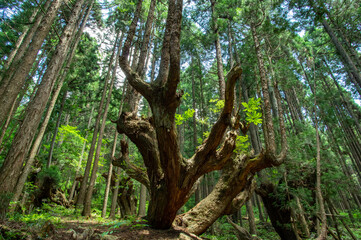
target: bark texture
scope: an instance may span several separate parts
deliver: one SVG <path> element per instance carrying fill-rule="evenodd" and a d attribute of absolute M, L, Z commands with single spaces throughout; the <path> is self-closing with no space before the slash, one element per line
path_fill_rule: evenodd
<path fill-rule="evenodd" d="M 230 70 L 226 77 L 224 100 L 224 107 L 206 140 L 199 146 L 192 157 L 188 159 L 184 158 L 181 153 L 175 123 L 175 114 L 183 93 L 176 90 L 180 80 L 180 38 L 183 0 L 170 0 L 168 6 L 168 13 L 164 35 L 159 72 L 155 81 L 150 83 L 144 81 L 141 71 L 132 69 L 128 61 L 130 47 L 133 41 L 140 12 L 142 1 L 138 1 L 137 8 L 127 36 L 119 63 L 131 86 L 147 100 L 152 110 L 152 116 L 147 118 L 141 118 L 132 112 L 123 112 L 117 122 L 117 131 L 126 135 L 137 147 L 143 158 L 146 170 L 138 168 L 127 160 L 127 142 L 122 143 L 122 157 L 116 162 L 128 172 L 133 172 L 133 177 L 149 188 L 150 200 L 147 216 L 148 222 L 155 228 L 165 229 L 170 227 L 178 211 L 194 192 L 197 180 L 206 173 L 222 169 L 222 176 L 220 180 L 214 187 L 213 191 L 193 209 L 178 218 L 176 224 L 187 228 L 189 232 L 199 234 L 203 232 L 219 217 L 224 214 L 229 214 L 247 198 L 243 193 L 249 193 L 249 187 L 256 172 L 266 167 L 277 166 L 283 162 L 287 151 L 287 145 L 282 114 L 280 114 L 280 125 L 282 140 L 282 149 L 277 155 L 269 98 L 265 93 L 265 106 L 267 131 L 270 131 L 265 149 L 261 150 L 259 154 L 235 155 L 234 151 L 236 144 L 237 131 L 240 127 L 243 132 L 247 132 L 248 128 L 239 122 L 239 116 L 232 116 L 234 101 L 234 90 L 236 82 L 242 72 L 241 66 L 237 65 Z M 262 91 L 268 91 L 268 83 L 266 77 L 262 81 Z M 278 113 L 282 113 L 282 109 L 278 108 Z"/>
<path fill-rule="evenodd" d="M 5 72 L 0 82 L 0 125 L 2 125 L 7 117 L 12 105 L 25 82 L 26 78 L 32 67 L 41 46 L 50 29 L 59 8 L 62 0 L 53 0 L 50 5 L 47 12 L 42 19 L 31 43 L 24 54 L 23 57 L 14 62 L 14 67 Z M 15 71 L 10 71 L 13 69 Z"/>
<path fill-rule="evenodd" d="M 72 10 L 72 16 L 65 27 L 61 36 L 61 40 L 57 47 L 55 52 L 51 59 L 42 81 L 34 98 L 29 104 L 27 108 L 24 120 L 14 138 L 13 143 L 0 170 L 0 195 L 5 194 L 13 193 L 15 186 L 20 175 L 22 166 L 25 158 L 28 153 L 30 147 L 44 111 L 58 73 L 63 65 L 73 34 L 72 34 L 76 27 L 76 23 L 84 0 L 77 1 Z M 1 206 L 8 208 L 8 202 Z"/>

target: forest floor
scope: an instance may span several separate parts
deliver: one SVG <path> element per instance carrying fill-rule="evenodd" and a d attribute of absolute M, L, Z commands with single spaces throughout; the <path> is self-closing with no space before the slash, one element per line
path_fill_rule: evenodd
<path fill-rule="evenodd" d="M 31 240 L 35 239 L 52 240 L 113 240 L 117 239 L 138 240 L 174 240 L 179 239 L 183 240 L 198 239 L 204 239 L 186 233 L 180 230 L 171 229 L 167 230 L 158 230 L 150 228 L 144 221 L 137 219 L 130 221 L 109 221 L 105 222 L 98 219 L 76 219 L 62 216 L 54 221 L 43 219 L 33 223 L 10 220 L 4 221 L 0 221 L 0 240 L 10 240 L 14 239 L 19 240 Z"/>

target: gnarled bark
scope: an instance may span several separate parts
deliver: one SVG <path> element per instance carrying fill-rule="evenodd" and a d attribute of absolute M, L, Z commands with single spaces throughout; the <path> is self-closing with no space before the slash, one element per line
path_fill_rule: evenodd
<path fill-rule="evenodd" d="M 153 227 L 162 229 L 170 227 L 178 211 L 190 197 L 194 190 L 194 184 L 202 175 L 217 170 L 223 169 L 221 178 L 210 195 L 202 201 L 193 209 L 180 218 L 180 225 L 184 224 L 190 232 L 199 234 L 203 232 L 220 216 L 228 212 L 232 204 L 239 204 L 243 199 L 237 195 L 242 191 L 247 189 L 255 173 L 263 168 L 280 165 L 284 160 L 287 149 L 282 114 L 280 118 L 280 126 L 282 138 L 282 150 L 277 154 L 269 103 L 269 95 L 264 95 L 266 114 L 265 123 L 269 132 L 265 149 L 255 156 L 243 155 L 235 156 L 234 151 L 236 145 L 237 129 L 242 128 L 242 132 L 246 132 L 248 127 L 239 123 L 239 116 L 232 116 L 234 101 L 234 89 L 236 81 L 243 71 L 239 65 L 232 68 L 226 77 L 225 96 L 224 107 L 218 119 L 212 128 L 208 138 L 197 149 L 191 158 L 186 159 L 181 155 L 175 123 L 175 114 L 183 93 L 176 90 L 180 80 L 180 38 L 183 0 L 169 0 L 168 14 L 164 36 L 162 52 L 158 77 L 154 82 L 148 83 L 143 80 L 141 71 L 132 69 L 128 61 L 128 57 L 132 41 L 134 37 L 142 2 L 139 0 L 127 37 L 119 63 L 131 86 L 148 100 L 153 115 L 149 118 L 138 118 L 134 112 L 122 114 L 117 122 L 117 131 L 126 135 L 137 147 L 143 158 L 146 171 L 139 171 L 125 161 L 124 169 L 131 168 L 140 176 L 147 176 L 149 180 L 150 200 L 147 216 L 149 222 Z M 268 91 L 267 84 L 267 79 L 263 78 L 262 83 L 263 91 Z M 227 128 L 230 129 L 225 136 Z M 278 113 L 282 113 L 281 107 Z"/>

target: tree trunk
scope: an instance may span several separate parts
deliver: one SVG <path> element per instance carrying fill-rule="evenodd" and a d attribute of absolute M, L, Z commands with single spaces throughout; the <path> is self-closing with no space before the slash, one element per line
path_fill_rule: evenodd
<path fill-rule="evenodd" d="M 250 234 L 257 234 L 256 232 L 256 228 L 255 217 L 254 217 L 252 201 L 250 200 L 249 199 L 246 203 L 246 207 L 247 211 L 249 224 Z"/>
<path fill-rule="evenodd" d="M 140 217 L 144 217 L 146 214 L 146 203 L 147 191 L 146 187 L 142 184 L 141 183 L 140 194 L 139 203 L 139 207 L 138 216 Z"/>
<path fill-rule="evenodd" d="M 315 120 L 316 140 L 316 144 L 317 144 L 316 148 L 317 152 L 316 161 L 316 194 L 318 201 L 319 207 L 319 211 L 321 218 L 321 224 L 322 224 L 320 233 L 318 237 L 317 236 L 317 240 L 323 240 L 327 238 L 327 222 L 324 204 L 321 187 L 321 167 L 320 150 L 321 146 L 320 145 L 320 140 L 318 126 L 318 121 L 316 113 L 316 108 L 315 111 Z M 316 95 L 315 98 L 314 103 L 315 109 L 316 107 Z"/>
<path fill-rule="evenodd" d="M 342 45 L 337 38 L 333 30 L 329 25 L 325 18 L 322 18 L 322 26 L 323 24 L 325 30 L 328 34 L 330 37 L 332 42 L 336 48 L 341 57 L 341 59 L 346 69 L 347 72 L 348 70 L 355 79 L 359 87 L 361 87 L 361 75 L 359 71 Z"/>
<path fill-rule="evenodd" d="M 106 215 L 107 204 L 108 202 L 109 193 L 111 186 L 111 182 L 113 171 L 113 166 L 112 162 L 110 162 L 109 167 L 107 182 L 104 197 L 102 212 L 102 215 L 100 215 L 104 218 Z M 113 143 L 112 151 L 111 155 L 112 159 L 114 158 L 116 149 L 118 133 L 115 130 L 115 133 Z"/>
<path fill-rule="evenodd" d="M 261 222 L 265 222 L 264 217 L 262 211 L 262 206 L 260 201 L 258 195 L 254 194 L 254 196 L 253 196 L 256 201 L 257 206 L 259 214 L 259 218 Z"/>
<path fill-rule="evenodd" d="M 28 45 L 30 41 L 33 36 L 33 34 L 36 30 L 39 25 L 43 15 L 42 13 L 38 14 L 39 13 L 39 9 L 35 9 L 32 13 L 32 14 L 29 18 L 29 22 L 33 22 L 36 16 L 38 16 L 36 20 L 30 28 L 27 25 L 21 35 L 19 36 L 13 49 L 9 55 L 4 65 L 4 69 L 7 69 L 10 65 L 14 58 L 17 53 L 21 56 L 24 54 L 19 52 L 21 52 L 20 46 L 24 49 L 25 52 L 25 46 L 29 46 Z M 50 4 L 50 1 L 47 1 L 45 6 L 44 4 L 44 9 L 48 8 Z"/>
<path fill-rule="evenodd" d="M 297 204 L 298 214 L 298 218 L 301 220 L 299 221 L 302 228 L 303 232 L 308 239 L 310 237 L 310 233 L 307 221 L 306 222 L 304 211 L 301 204 L 300 200 L 298 196 L 295 196 L 296 204 Z"/>
<path fill-rule="evenodd" d="M 82 6 L 83 0 L 78 1 L 80 2 L 76 2 L 73 8 L 71 17 L 66 25 L 62 34 L 60 43 L 58 44 L 55 52 L 50 62 L 34 99 L 28 106 L 26 115 L 22 124 L 15 137 L 11 148 L 0 170 L 0 194 L 5 194 L 13 193 L 16 183 L 21 172 L 22 165 L 31 145 L 34 136 L 41 119 L 42 114 L 45 108 L 57 75 L 59 73 L 60 69 L 64 62 L 66 54 L 68 50 L 73 32 L 76 28 L 76 23 Z M 8 202 L 2 205 L 7 208 Z M 55 0 L 53 3 L 58 1 Z"/>
<path fill-rule="evenodd" d="M 96 145 L 99 128 L 100 122 L 102 115 L 104 102 L 106 98 L 106 94 L 108 86 L 108 82 L 111 70 L 110 70 L 114 60 L 116 52 L 117 40 L 114 45 L 111 57 L 109 63 L 108 67 L 108 71 L 104 82 L 104 86 L 102 95 L 101 100 L 99 104 L 98 113 L 95 124 L 92 140 L 89 151 L 88 156 L 86 167 L 84 171 L 84 175 L 81 184 L 79 193 L 77 199 L 76 205 L 78 206 L 83 205 L 88 183 L 88 179 L 90 174 L 91 167 L 93 159 L 95 147 Z M 117 36 L 116 40 L 119 37 Z"/>
<path fill-rule="evenodd" d="M 89 184 L 84 201 L 84 208 L 82 214 L 84 216 L 91 217 L 91 200 L 95 183 L 96 179 L 96 176 L 98 168 L 98 164 L 100 156 L 100 152 L 102 144 L 103 135 L 106 123 L 107 116 L 113 88 L 116 77 L 116 72 L 118 65 L 118 57 L 120 53 L 120 45 L 122 41 L 122 39 L 118 40 L 117 38 L 116 41 L 117 42 L 119 41 L 118 53 L 117 51 L 115 65 L 112 72 L 112 77 L 108 93 L 107 100 L 103 114 L 101 128 L 100 126 L 98 140 L 95 155 L 92 170 L 91 176 Z M 107 70 L 111 72 L 111 69 Z"/>
<path fill-rule="evenodd" d="M 0 82 L 0 125 L 2 125 L 7 117 L 12 105 L 15 100 L 25 81 L 27 76 L 31 69 L 36 58 L 38 52 L 41 46 L 51 27 L 58 10 L 61 4 L 62 0 L 53 0 L 47 12 L 42 19 L 32 40 L 26 52 L 23 57 L 14 63 L 14 72 L 10 71 L 6 71 L 3 76 Z"/>
<path fill-rule="evenodd" d="M 115 185 L 113 191 L 111 206 L 111 208 L 109 218 L 111 219 L 115 219 L 115 212 L 117 204 L 118 195 L 119 191 L 120 180 L 121 168 L 119 167 L 117 167 L 116 174 L 116 180 Z"/>
<path fill-rule="evenodd" d="M 248 156 L 242 155 L 235 159 L 232 158 L 235 147 L 236 133 L 241 124 L 231 122 L 234 102 L 234 89 L 236 81 L 242 73 L 239 65 L 232 68 L 228 74 L 225 89 L 225 102 L 224 107 L 218 119 L 211 129 L 209 136 L 199 147 L 191 158 L 187 159 L 181 156 L 174 116 L 180 103 L 182 93 L 176 91 L 180 80 L 180 37 L 183 1 L 177 0 L 169 0 L 168 10 L 158 77 L 153 83 L 144 82 L 141 73 L 132 69 L 128 61 L 130 48 L 136 31 L 141 8 L 142 1 L 138 1 L 133 20 L 129 27 L 129 32 L 123 48 L 119 63 L 131 86 L 149 102 L 153 113 L 152 118 L 139 118 L 135 113 L 123 112 L 117 122 L 117 132 L 126 134 L 137 147 L 143 158 L 147 170 L 137 169 L 139 174 L 133 177 L 150 187 L 150 200 L 147 217 L 149 223 L 152 227 L 163 229 L 170 227 L 178 211 L 190 197 L 194 190 L 194 184 L 203 174 L 222 169 L 223 176 L 212 192 L 193 209 L 178 219 L 180 225 L 185 225 L 188 230 L 198 234 L 203 232 L 220 216 L 233 210 L 237 206 L 242 203 L 249 191 L 247 187 L 251 186 L 253 174 L 266 167 L 280 165 L 283 161 L 287 149 L 282 114 L 280 114 L 280 127 L 282 139 L 282 153 L 278 155 L 268 147 L 266 151 L 257 156 Z M 127 145 L 122 142 L 122 156 L 121 161 L 130 166 L 127 152 Z M 228 128 L 227 137 L 223 138 Z M 267 125 L 272 120 L 267 119 Z"/>
<path fill-rule="evenodd" d="M 51 143 L 49 151 L 47 163 L 46 168 L 50 168 L 52 162 L 54 147 L 55 147 L 55 143 L 57 136 L 58 130 L 60 126 L 61 118 L 64 107 L 67 92 L 64 92 L 63 99 L 61 103 L 61 105 L 60 110 L 59 110 L 57 119 L 55 128 L 53 134 Z M 58 89 L 62 87 L 63 84 L 61 83 L 58 87 Z M 54 97 L 55 97 L 57 98 L 58 97 L 54 95 Z M 59 91 L 60 93 L 60 90 Z"/>
<path fill-rule="evenodd" d="M 218 22 L 217 24 L 218 19 L 215 8 L 216 4 L 216 0 L 211 0 L 212 20 L 213 31 L 215 36 L 214 45 L 215 43 L 216 52 L 217 68 L 217 72 L 219 84 L 219 99 L 224 101 L 225 97 L 225 83 L 223 69 L 223 65 L 221 49 L 220 41 L 219 37 L 219 33 Z"/>

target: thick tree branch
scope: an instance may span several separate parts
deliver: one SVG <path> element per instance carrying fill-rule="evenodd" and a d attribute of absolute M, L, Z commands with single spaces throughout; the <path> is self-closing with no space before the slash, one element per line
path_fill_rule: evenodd
<path fill-rule="evenodd" d="M 180 44 L 181 28 L 182 14 L 183 4 L 183 0 L 177 0 L 175 6 L 173 14 L 173 21 L 171 33 L 171 40 L 172 46 L 170 49 L 170 65 L 168 77 L 165 90 L 166 90 L 166 99 L 171 98 L 169 97 L 175 98 L 177 86 L 180 80 Z"/>
<path fill-rule="evenodd" d="M 122 155 L 119 159 L 114 159 L 112 163 L 115 166 L 120 167 L 126 172 L 128 176 L 136 180 L 146 186 L 149 191 L 150 189 L 150 182 L 146 171 L 143 169 L 130 162 L 129 157 L 128 143 L 122 139 L 121 144 L 121 149 Z"/>
<path fill-rule="evenodd" d="M 152 88 L 150 84 L 145 82 L 139 74 L 133 70 L 132 69 L 128 62 L 126 58 L 122 58 L 122 55 L 119 60 L 119 64 L 127 79 L 130 85 L 150 102 L 151 102 L 152 96 L 153 96 L 153 92 Z"/>
<path fill-rule="evenodd" d="M 122 113 L 120 117 L 117 122 L 117 129 L 118 133 L 122 134 L 123 133 L 127 135 L 131 141 L 135 144 L 142 155 L 147 171 L 149 180 L 161 179 L 164 174 L 161 167 L 158 146 L 157 141 L 153 140 L 157 138 L 153 127 L 151 123 L 151 119 L 140 119 L 132 114 L 128 113 Z"/>
<path fill-rule="evenodd" d="M 253 181 L 249 181 L 245 187 L 232 201 L 223 212 L 224 215 L 230 215 L 234 213 L 239 210 L 241 206 L 243 206 L 245 202 L 249 200 L 252 196 L 256 187 L 256 182 L 254 179 Z"/>
<path fill-rule="evenodd" d="M 119 64 L 121 68 L 125 74 L 128 80 L 130 85 L 133 87 L 149 101 L 151 100 L 152 93 L 152 89 L 150 85 L 148 83 L 144 82 L 141 75 L 137 72 L 133 70 L 132 69 L 128 61 L 129 54 L 131 45 L 135 34 L 138 21 L 138 20 L 140 16 L 142 5 L 143 0 L 138 0 L 137 6 L 136 9 L 133 20 L 129 28 L 128 34 L 122 49 L 122 54 L 119 58 Z"/>
<path fill-rule="evenodd" d="M 122 50 L 122 54 L 120 57 L 120 59 L 124 59 L 124 61 L 127 61 L 129 55 L 130 49 L 133 39 L 135 35 L 137 25 L 141 12 L 142 4 L 143 0 L 138 0 L 137 6 L 136 9 L 133 20 L 132 21 L 130 26 L 129 27 L 128 34 Z"/>
<path fill-rule="evenodd" d="M 148 53 L 149 44 L 151 33 L 154 17 L 154 12 L 157 0 L 151 0 L 150 6 L 149 9 L 148 16 L 145 28 L 141 50 L 138 64 L 137 69 L 137 73 L 141 76 L 143 76 L 145 71 L 146 65 L 145 67 L 147 53 Z"/>
<path fill-rule="evenodd" d="M 168 12 L 165 29 L 164 34 L 162 47 L 160 64 L 159 73 L 156 79 L 153 83 L 156 85 L 161 86 L 165 83 L 168 78 L 169 70 L 170 54 L 170 50 L 171 32 L 173 24 L 174 18 L 173 12 L 175 7 L 175 1 L 177 0 L 170 0 L 169 3 L 168 8 Z"/>
<path fill-rule="evenodd" d="M 177 222 L 181 223 L 190 232 L 197 234 L 201 234 L 220 216 L 230 211 L 232 204 L 240 204 L 241 200 L 241 196 L 236 196 L 241 192 L 250 187 L 249 184 L 252 180 L 255 173 L 271 165 L 267 159 L 262 151 L 258 156 L 251 156 L 242 154 L 235 157 L 222 168 L 222 175 L 211 193 L 197 205 L 192 209 L 183 215 L 179 216 Z"/>
<path fill-rule="evenodd" d="M 222 140 L 224 134 L 228 126 L 231 126 L 232 121 L 231 120 L 231 116 L 233 108 L 234 100 L 234 88 L 236 81 L 240 76 L 242 72 L 242 69 L 240 65 L 235 65 L 237 66 L 233 67 L 227 75 L 227 80 L 225 96 L 225 102 L 224 107 L 221 113 L 219 118 L 212 128 L 208 138 L 205 141 L 198 149 L 193 157 L 195 166 L 205 165 L 206 156 L 215 151 L 218 146 Z"/>

